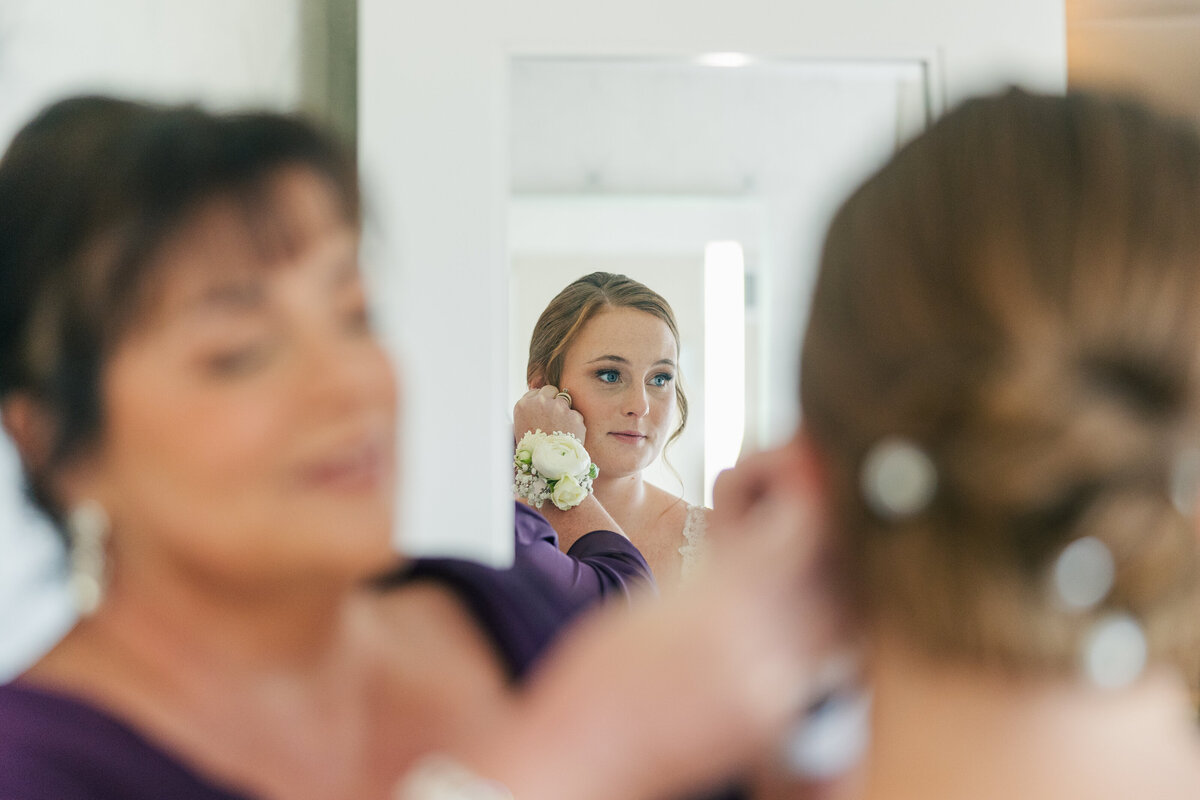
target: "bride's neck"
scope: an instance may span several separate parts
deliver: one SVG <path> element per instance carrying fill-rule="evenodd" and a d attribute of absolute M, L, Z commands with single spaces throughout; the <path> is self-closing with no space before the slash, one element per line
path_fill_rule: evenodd
<path fill-rule="evenodd" d="M 874 667 L 873 739 L 865 798 L 899 800 L 953 797 L 996 798 L 1186 796 L 1169 788 L 1200 780 L 1200 751 L 1187 693 L 1177 676 L 1166 670 L 1149 671 L 1136 685 L 1120 690 L 1101 690 L 1079 680 L 1022 678 L 992 674 L 972 666 L 935 663 L 894 642 L 881 645 Z M 1148 790 L 1161 784 L 1163 793 Z"/>
<path fill-rule="evenodd" d="M 646 493 L 646 485 L 643 479 L 642 472 L 638 471 L 630 475 L 606 478 L 598 478 L 594 483 L 593 489 L 596 497 L 608 512 L 619 522 L 621 516 L 640 506 L 645 499 Z"/>

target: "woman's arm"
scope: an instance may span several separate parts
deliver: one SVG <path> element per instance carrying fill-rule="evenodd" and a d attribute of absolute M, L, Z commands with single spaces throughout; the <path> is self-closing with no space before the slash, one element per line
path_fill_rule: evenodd
<path fill-rule="evenodd" d="M 587 501 L 568 512 L 558 512 L 568 517 L 583 509 L 582 526 L 598 525 L 577 538 L 564 553 L 561 548 L 558 534 L 544 516 L 533 508 L 518 501 L 515 510 L 515 528 L 516 538 L 513 570 L 535 572 L 549 580 L 563 596 L 582 608 L 607 596 L 618 595 L 630 596 L 636 590 L 653 585 L 654 579 L 648 564 L 634 545 L 613 529 L 602 527 L 605 520 L 585 513 L 591 504 Z"/>
<path fill-rule="evenodd" d="M 498 732 L 454 752 L 477 774 L 499 782 L 519 800 L 632 800 L 677 796 L 715 784 L 745 766 L 799 712 L 812 693 L 821 662 L 841 644 L 833 623 L 842 618 L 839 598 L 825 588 L 826 543 L 795 458 L 752 459 L 747 469 L 720 484 L 712 523 L 721 542 L 738 544 L 722 552 L 695 581 L 667 599 L 601 610 L 572 630 L 534 671 L 517 707 Z M 404 800 L 428 800 L 436 795 L 407 794 Z"/>

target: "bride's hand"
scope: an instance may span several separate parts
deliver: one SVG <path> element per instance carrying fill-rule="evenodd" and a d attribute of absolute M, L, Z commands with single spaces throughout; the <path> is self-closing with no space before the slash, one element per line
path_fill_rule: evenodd
<path fill-rule="evenodd" d="M 552 385 L 546 385 L 528 392 L 513 406 L 514 435 L 518 439 L 527 432 L 539 429 L 547 433 L 559 431 L 573 434 L 586 445 L 586 427 L 582 415 L 572 409 L 564 397 L 559 397 L 559 388 Z"/>

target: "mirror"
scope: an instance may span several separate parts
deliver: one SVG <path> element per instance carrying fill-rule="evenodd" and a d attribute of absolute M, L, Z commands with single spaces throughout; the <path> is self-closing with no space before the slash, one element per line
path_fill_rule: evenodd
<path fill-rule="evenodd" d="M 646 474 L 647 480 L 696 504 L 711 504 L 712 479 L 744 450 L 757 450 L 787 437 L 795 427 L 796 368 L 778 369 L 779 364 L 796 365 L 806 302 L 825 225 L 844 193 L 936 115 L 933 64 L 924 60 L 764 60 L 737 53 L 714 53 L 692 59 L 515 57 L 510 63 L 509 132 L 510 394 L 514 402 L 525 390 L 524 370 L 532 327 L 550 299 L 575 278 L 596 270 L 624 273 L 662 294 L 675 310 L 681 335 L 680 376 L 691 405 L 688 430 Z"/>

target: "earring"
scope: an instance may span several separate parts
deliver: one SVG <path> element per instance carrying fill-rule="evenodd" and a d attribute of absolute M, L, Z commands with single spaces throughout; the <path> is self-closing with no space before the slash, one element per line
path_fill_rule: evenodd
<path fill-rule="evenodd" d="M 70 573 L 68 581 L 79 615 L 86 617 L 95 612 L 102 601 L 107 582 L 106 546 L 109 534 L 109 519 L 103 507 L 96 501 L 87 501 L 71 509 L 66 517 L 66 526 L 70 541 Z"/>

